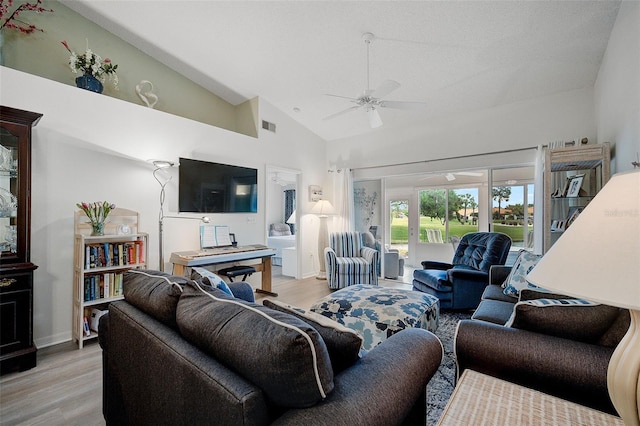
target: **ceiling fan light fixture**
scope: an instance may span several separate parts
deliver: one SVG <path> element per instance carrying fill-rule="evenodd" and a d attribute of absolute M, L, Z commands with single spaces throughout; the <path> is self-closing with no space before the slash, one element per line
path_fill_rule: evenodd
<path fill-rule="evenodd" d="M 383 123 L 378 111 L 374 108 L 372 108 L 368 110 L 368 114 L 370 126 L 372 128 L 376 128 L 380 127 L 384 124 Z"/>
<path fill-rule="evenodd" d="M 324 95 L 345 99 L 356 105 L 338 112 L 324 118 L 324 120 L 332 119 L 345 113 L 359 109 L 364 110 L 369 117 L 370 127 L 375 128 L 382 126 L 383 123 L 377 110 L 379 108 L 410 109 L 416 109 L 427 105 L 422 102 L 386 101 L 382 99 L 400 87 L 400 83 L 393 80 L 385 80 L 377 89 L 372 90 L 370 86 L 370 47 L 375 37 L 373 33 L 367 32 L 361 36 L 366 45 L 367 58 L 366 79 L 366 87 L 360 96 L 355 98 L 332 94 L 326 94 Z"/>

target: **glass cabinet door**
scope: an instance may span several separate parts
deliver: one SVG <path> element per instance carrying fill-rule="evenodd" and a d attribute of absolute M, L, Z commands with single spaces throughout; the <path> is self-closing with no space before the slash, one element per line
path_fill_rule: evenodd
<path fill-rule="evenodd" d="M 14 257 L 18 254 L 18 242 L 17 233 L 20 215 L 18 199 L 19 188 L 19 136 L 13 133 L 11 128 L 12 126 L 4 124 L 0 129 L 0 254 L 1 258 Z"/>

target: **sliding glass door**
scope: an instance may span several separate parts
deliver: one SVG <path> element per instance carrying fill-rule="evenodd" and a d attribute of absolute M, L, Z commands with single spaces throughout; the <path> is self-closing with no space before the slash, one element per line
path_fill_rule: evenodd
<path fill-rule="evenodd" d="M 505 233 L 512 238 L 512 248 L 518 248 L 533 249 L 534 189 L 534 167 L 518 167 L 518 168 L 496 169 L 492 171 L 492 186 L 491 195 L 492 199 L 491 222 L 493 231 Z"/>
<path fill-rule="evenodd" d="M 389 203 L 390 221 L 390 248 L 398 250 L 399 254 L 402 258 L 406 258 L 408 256 L 409 244 L 409 199 L 401 199 L 399 200 L 391 200 Z"/>

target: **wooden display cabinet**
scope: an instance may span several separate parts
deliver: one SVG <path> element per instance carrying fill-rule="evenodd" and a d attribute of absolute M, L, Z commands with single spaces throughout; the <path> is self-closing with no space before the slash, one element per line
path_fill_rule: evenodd
<path fill-rule="evenodd" d="M 30 261 L 31 173 L 31 149 L 32 129 L 43 115 L 0 105 L 0 373 L 18 370 L 23 371 L 35 367 L 37 349 L 33 341 L 33 271 L 38 267 Z"/>

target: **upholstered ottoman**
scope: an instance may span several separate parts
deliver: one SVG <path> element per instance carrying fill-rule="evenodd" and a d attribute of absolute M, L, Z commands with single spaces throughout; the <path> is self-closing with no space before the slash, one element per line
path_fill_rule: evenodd
<path fill-rule="evenodd" d="M 358 332 L 363 338 L 363 349 L 368 351 L 395 333 L 407 327 L 423 328 L 435 333 L 438 326 L 439 316 L 439 300 L 431 295 L 415 291 L 358 284 L 338 290 L 315 303 L 310 310 L 332 319 Z"/>

